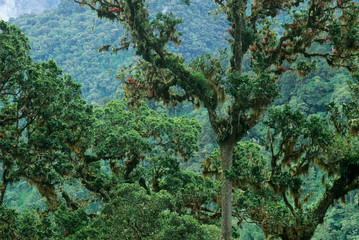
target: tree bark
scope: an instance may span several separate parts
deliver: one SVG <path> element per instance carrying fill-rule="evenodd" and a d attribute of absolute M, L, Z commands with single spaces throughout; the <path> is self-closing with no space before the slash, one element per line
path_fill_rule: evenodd
<path fill-rule="evenodd" d="M 242 70 L 242 61 L 243 57 L 242 44 L 242 33 L 243 29 L 242 18 L 243 17 L 241 12 L 245 11 L 245 9 L 243 6 L 243 1 L 241 0 L 235 0 L 233 3 L 233 25 L 234 35 L 233 33 L 234 42 L 232 48 L 233 55 L 230 62 L 231 62 L 231 67 L 240 74 L 241 74 Z"/>
<path fill-rule="evenodd" d="M 313 221 L 305 227 L 305 232 L 298 238 L 305 240 L 310 240 L 314 234 L 315 231 L 318 225 L 323 223 L 326 214 L 329 207 L 333 205 L 335 201 L 347 195 L 349 191 L 356 189 L 359 185 L 359 179 L 358 181 L 359 173 L 359 168 L 355 165 L 350 165 L 346 168 L 351 169 L 345 174 L 344 174 L 336 180 L 334 182 L 332 186 L 326 190 L 323 197 L 316 208 L 314 210 L 312 214 Z"/>
<path fill-rule="evenodd" d="M 225 177 L 225 170 L 228 170 L 232 165 L 233 159 L 233 155 L 234 143 L 228 143 L 220 145 L 220 149 L 222 164 L 222 184 L 221 207 L 221 214 L 222 218 L 221 225 L 221 240 L 232 240 L 232 184 L 229 179 Z"/>
<path fill-rule="evenodd" d="M 7 183 L 3 183 L 1 184 L 0 185 L 0 207 L 3 203 L 5 194 L 7 186 Z"/>
<path fill-rule="evenodd" d="M 4 172 L 3 170 L 2 183 L 1 185 L 0 183 L 0 207 L 3 204 L 4 198 L 8 183 L 7 175 L 8 171 L 6 167 L 6 165 L 5 167 L 3 163 Z"/>

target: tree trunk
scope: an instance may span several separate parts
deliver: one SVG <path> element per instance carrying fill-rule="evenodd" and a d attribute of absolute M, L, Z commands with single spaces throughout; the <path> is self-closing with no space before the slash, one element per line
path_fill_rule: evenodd
<path fill-rule="evenodd" d="M 1 184 L 0 185 L 0 207 L 3 203 L 5 194 L 7 186 L 7 183 L 3 183 Z"/>
<path fill-rule="evenodd" d="M 221 240 L 232 240 L 232 184 L 230 180 L 225 177 L 225 170 L 228 170 L 232 165 L 233 159 L 233 155 L 234 143 L 227 143 L 220 146 L 220 150 L 222 162 L 222 184 L 221 207 L 221 212 L 222 216 L 221 227 Z"/>
<path fill-rule="evenodd" d="M 323 223 L 326 214 L 329 207 L 332 206 L 335 201 L 341 198 L 346 196 L 349 191 L 356 189 L 358 185 L 359 169 L 356 165 L 350 165 L 347 167 L 349 170 L 337 179 L 336 179 L 331 187 L 326 190 L 323 197 L 313 212 L 312 215 L 313 220 L 312 223 L 308 224 L 305 229 L 305 233 L 299 239 L 307 240 L 311 239 L 318 225 Z"/>
<path fill-rule="evenodd" d="M 0 185 L 0 207 L 3 203 L 5 194 L 7 188 L 8 182 L 7 176 L 8 172 L 6 165 L 5 164 L 5 167 L 3 163 L 3 167 L 4 171 L 3 169 L 2 183 Z"/>

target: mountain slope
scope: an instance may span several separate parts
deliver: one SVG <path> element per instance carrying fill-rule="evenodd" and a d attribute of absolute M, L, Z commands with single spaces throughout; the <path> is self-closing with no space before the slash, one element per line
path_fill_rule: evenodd
<path fill-rule="evenodd" d="M 120 52 L 116 55 L 100 54 L 96 50 L 103 45 L 111 44 L 124 35 L 121 26 L 115 23 L 97 19 L 96 15 L 84 8 L 80 8 L 71 1 L 62 0 L 58 8 L 39 14 L 25 15 L 10 21 L 20 27 L 29 38 L 32 49 L 31 54 L 35 61 L 46 61 L 53 58 L 65 72 L 71 74 L 76 81 L 83 83 L 84 97 L 90 102 L 106 97 L 112 97 L 120 83 L 114 80 L 116 74 L 109 70 L 116 69 L 132 60 L 133 55 L 131 51 Z M 209 0 L 203 1 L 194 1 L 190 9 L 184 5 L 180 5 L 175 1 L 154 1 L 154 7 L 150 10 L 155 12 L 168 11 L 173 11 L 176 16 L 182 17 L 186 20 L 179 29 L 183 32 L 181 54 L 188 59 L 192 59 L 206 52 L 214 52 L 226 46 L 226 42 L 221 38 L 226 31 L 223 21 L 214 21 L 214 16 L 208 16 L 208 12 L 214 9 L 214 5 Z M 173 51 L 179 51 L 175 47 Z"/>

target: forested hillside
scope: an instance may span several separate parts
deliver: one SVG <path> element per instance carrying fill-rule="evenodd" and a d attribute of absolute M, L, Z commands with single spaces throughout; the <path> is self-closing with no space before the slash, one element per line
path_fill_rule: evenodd
<path fill-rule="evenodd" d="M 140 32 L 135 25 L 125 27 L 118 23 L 134 12 L 126 11 L 124 5 L 104 7 L 99 13 L 104 19 L 99 19 L 95 11 L 67 0 L 62 0 L 58 8 L 39 14 L 24 15 L 9 22 L 19 27 L 29 40 L 17 30 L 2 25 L 1 54 L 10 58 L 2 63 L 1 113 L 0 117 L 1 177 L 0 237 L 4 239 L 162 239 L 215 239 L 220 236 L 221 188 L 221 175 L 224 171 L 233 184 L 233 239 L 262 239 L 266 236 L 275 239 L 291 239 L 310 228 L 316 229 L 313 239 L 359 239 L 358 170 L 357 110 L 358 75 L 347 70 L 356 69 L 356 43 L 353 39 L 347 53 L 344 35 L 349 32 L 356 36 L 358 29 L 350 28 L 318 34 L 309 49 L 311 54 L 318 53 L 317 64 L 304 62 L 303 50 L 296 42 L 304 32 L 296 31 L 305 17 L 305 12 L 293 14 L 283 11 L 276 19 L 280 24 L 265 23 L 259 38 L 251 37 L 250 32 L 243 33 L 252 43 L 244 46 L 242 71 L 249 76 L 263 66 L 253 64 L 254 59 L 262 64 L 274 60 L 268 56 L 275 51 L 276 38 L 285 31 L 299 35 L 277 45 L 284 51 L 276 55 L 283 66 L 277 64 L 268 72 L 279 76 L 274 86 L 262 81 L 250 83 L 249 79 L 234 76 L 233 58 L 228 52 L 233 51 L 235 42 L 234 28 L 226 10 L 217 8 L 223 1 L 191 1 L 190 7 L 175 1 L 149 1 L 149 5 L 144 5 L 139 16 L 145 22 L 147 14 L 155 20 L 154 13 L 161 13 L 151 29 L 169 42 L 166 49 L 177 57 L 165 59 L 172 62 L 168 66 L 139 47 L 143 43 L 134 32 Z M 206 82 L 201 75 L 224 87 L 208 87 L 218 98 L 218 116 L 225 117 L 232 100 L 237 98 L 249 103 L 267 95 L 270 103 L 255 102 L 262 108 L 272 108 L 242 135 L 241 142 L 233 148 L 233 167 L 229 170 L 222 169 L 220 142 L 206 111 L 210 108 L 203 100 L 194 96 L 184 83 L 166 88 L 161 79 L 172 79 L 171 68 L 176 64 L 177 72 L 188 70 L 200 90 Z M 334 195 L 336 186 L 343 186 L 345 193 L 333 200 L 333 207 L 321 211 L 327 217 L 317 228 L 318 207 L 325 201 L 323 196 Z M 345 16 L 351 11 L 359 11 L 358 4 L 343 1 L 342 5 L 334 2 L 325 7 L 342 9 Z M 257 21 L 270 12 L 259 14 L 262 4 L 252 5 L 247 10 L 248 18 Z M 340 65 L 331 65 L 323 56 L 341 59 Z M 178 36 L 174 16 L 183 18 L 184 22 L 178 25 Z M 127 36 L 130 40 L 127 51 L 115 49 L 125 46 Z M 243 112 L 241 118 L 257 107 L 251 106 Z M 286 54 L 298 57 L 292 61 Z M 143 73 L 145 68 L 151 77 Z M 347 56 L 354 58 L 345 62 Z M 309 1 L 314 6 L 317 1 Z"/>
<path fill-rule="evenodd" d="M 121 52 L 115 56 L 108 53 L 99 54 L 97 50 L 103 46 L 118 41 L 124 36 L 122 27 L 117 24 L 102 20 L 97 19 L 96 15 L 84 8 L 80 8 L 74 3 L 64 0 L 57 9 L 40 14 L 23 16 L 10 22 L 19 26 L 30 39 L 30 43 L 32 48 L 31 53 L 35 61 L 45 61 L 49 59 L 54 59 L 65 71 L 73 76 L 78 82 L 83 83 L 84 98 L 90 102 L 106 97 L 112 98 L 120 83 L 114 80 L 116 73 L 110 70 L 116 70 L 121 66 L 133 60 L 134 52 Z M 177 15 L 189 19 L 182 27 L 184 45 L 181 52 L 186 59 L 190 60 L 206 52 L 214 52 L 226 46 L 226 44 L 221 37 L 226 33 L 224 26 L 221 21 L 215 22 L 212 16 L 208 16 L 208 12 L 214 9 L 214 3 L 200 1 L 195 3 L 192 12 L 185 11 L 185 5 L 178 8 L 176 2 L 170 3 L 167 1 L 153 1 L 152 8 L 156 11 L 176 11 Z M 203 28 L 204 24 L 207 28 Z"/>

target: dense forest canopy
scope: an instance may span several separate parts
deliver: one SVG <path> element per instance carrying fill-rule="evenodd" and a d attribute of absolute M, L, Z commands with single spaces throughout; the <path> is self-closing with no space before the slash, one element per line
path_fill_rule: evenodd
<path fill-rule="evenodd" d="M 108 1 L 99 1 L 73 0 L 81 5 L 86 5 L 97 12 L 98 17 L 120 22 L 129 33 L 116 45 L 112 45 L 115 51 L 128 49 L 131 45 L 141 58 L 135 68 L 127 70 L 128 76 L 126 84 L 126 96 L 136 105 L 137 99 L 145 97 L 173 105 L 187 101 L 197 106 L 203 105 L 207 112 L 218 146 L 222 185 L 220 206 L 221 210 L 221 239 L 232 239 L 233 198 L 232 200 L 233 182 L 232 169 L 235 163 L 233 154 L 236 144 L 246 136 L 249 130 L 258 124 L 269 105 L 273 103 L 279 94 L 277 86 L 278 77 L 288 71 L 295 71 L 299 77 L 303 77 L 316 68 L 318 57 L 324 60 L 332 67 L 343 67 L 355 75 L 357 70 L 358 44 L 355 37 L 358 33 L 357 22 L 358 7 L 355 2 L 315 1 L 254 1 L 250 3 L 246 1 L 215 1 L 218 11 L 227 17 L 230 41 L 230 52 L 220 51 L 219 55 L 204 54 L 187 65 L 183 56 L 171 53 L 167 46 L 168 42 L 178 46 L 182 43 L 177 27 L 183 22 L 183 18 L 177 18 L 171 13 L 159 12 L 151 15 L 145 1 L 138 0 Z M 333 158 L 324 147 L 330 145 L 334 136 L 322 127 L 325 121 L 317 118 L 310 118 L 308 123 L 298 122 L 298 114 L 292 114 L 286 107 L 284 113 L 273 114 L 273 123 L 267 126 L 274 129 L 273 133 L 268 132 L 269 148 L 271 152 L 270 173 L 267 181 L 274 196 L 278 195 L 289 210 L 289 217 L 293 223 L 275 226 L 260 225 L 265 235 L 287 239 L 311 239 L 318 224 L 322 222 L 328 208 L 337 199 L 343 197 L 350 191 L 356 189 L 358 177 L 356 160 L 348 160 L 345 155 L 342 160 Z M 337 172 L 338 177 L 326 191 L 319 204 L 309 211 L 304 220 L 302 214 L 303 208 L 300 191 L 302 182 L 300 176 L 307 173 L 311 165 L 325 169 L 330 176 Z M 280 33 L 272 26 L 281 14 L 288 14 L 291 19 L 281 24 Z M 250 70 L 243 69 L 245 55 L 248 51 L 250 60 Z M 314 49 L 315 45 L 325 43 L 329 48 L 320 51 Z M 222 64 L 228 54 L 229 60 L 228 64 Z M 345 137 L 346 130 L 336 133 Z M 256 185 L 260 184 L 266 178 L 260 178 Z M 291 196 L 292 204 L 288 199 L 287 194 Z M 336 162 L 345 161 L 344 166 Z M 334 105 L 333 111 L 339 111 Z M 339 166 L 347 170 L 338 170 Z M 210 168 L 211 162 L 205 167 Z M 190 6 L 189 1 L 184 2 Z M 279 139 L 274 139 L 277 134 Z"/>
<path fill-rule="evenodd" d="M 357 239 L 359 170 L 358 149 L 358 120 L 357 28 L 358 4 L 350 1 L 257 1 L 246 4 L 239 1 L 194 1 L 188 6 L 179 1 L 120 1 L 75 1 L 90 6 L 101 17 L 112 21 L 98 20 L 92 12 L 69 1 L 62 1 L 58 9 L 38 15 L 29 15 L 13 20 L 29 36 L 30 40 L 16 27 L 1 21 L 0 41 L 1 75 L 1 114 L 0 119 L 1 179 L 0 238 L 5 239 L 228 239 L 322 239 L 326 238 Z M 82 87 L 61 70 L 58 64 L 82 83 Z M 36 191 L 44 198 L 42 202 L 33 197 Z M 32 210 L 24 211 L 25 206 L 33 206 Z M 89 106 L 82 97 L 94 104 Z M 269 105 L 276 105 L 267 112 Z M 25 186 L 28 182 L 34 190 Z M 115 74 L 121 82 L 114 80 Z"/>

